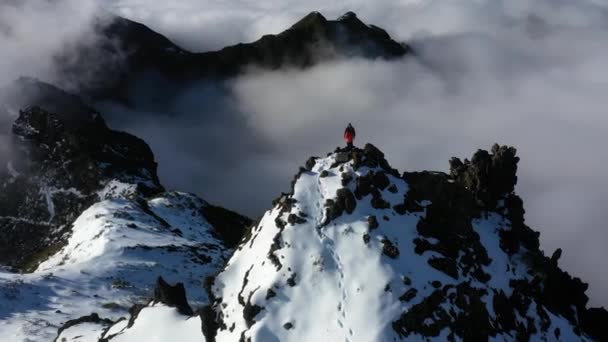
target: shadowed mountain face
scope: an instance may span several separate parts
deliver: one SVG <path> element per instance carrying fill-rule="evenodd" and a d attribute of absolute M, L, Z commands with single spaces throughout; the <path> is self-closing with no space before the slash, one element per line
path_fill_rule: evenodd
<path fill-rule="evenodd" d="M 101 38 L 98 42 L 82 42 L 57 60 L 68 85 L 81 93 L 99 98 L 123 98 L 132 79 L 142 73 L 151 72 L 177 82 L 194 81 L 206 78 L 225 78 L 238 75 L 249 68 L 277 69 L 283 67 L 306 68 L 319 62 L 344 57 L 383 58 L 388 59 L 401 57 L 412 52 L 409 46 L 392 40 L 386 31 L 373 25 L 369 26 L 360 21 L 354 13 L 350 12 L 336 20 L 328 20 L 317 12 L 312 12 L 287 30 L 277 35 L 267 35 L 252 43 L 242 43 L 211 52 L 193 53 L 179 47 L 166 38 L 143 25 L 120 17 L 98 21 L 98 28 Z M 93 76 L 83 80 L 82 75 L 91 75 L 91 60 L 102 63 L 103 67 L 95 66 Z"/>
<path fill-rule="evenodd" d="M 100 114 L 86 104 L 77 96 L 65 92 L 51 85 L 28 79 L 21 79 L 4 92 L 15 100 L 6 102 L 9 107 L 22 108 L 12 126 L 9 135 L 12 152 L 0 168 L 0 265 L 11 266 L 23 271 L 33 271 L 39 263 L 62 248 L 71 233 L 71 224 L 86 208 L 105 198 L 124 197 L 135 199 L 158 195 L 164 191 L 157 175 L 157 166 L 152 151 L 144 141 L 129 134 L 109 129 Z M 200 209 L 201 214 L 211 225 L 220 239 L 230 248 L 240 240 L 245 226 L 251 224 L 249 219 L 225 209 L 205 203 Z M 27 94 L 26 100 L 20 100 L 18 94 Z M 11 117 L 7 112 L 2 117 Z"/>
<path fill-rule="evenodd" d="M 108 324 L 128 314 L 127 310 L 133 302 L 145 299 L 154 279 L 159 276 L 184 281 L 190 294 L 196 293 L 196 302 L 208 303 L 207 295 L 202 286 L 204 279 L 217 274 L 251 223 L 250 219 L 226 209 L 212 205 L 193 195 L 181 192 L 165 192 L 157 177 L 154 155 L 146 143 L 135 136 L 109 129 L 101 115 L 76 96 L 35 80 L 21 79 L 4 92 L 11 98 L 2 109 L 10 119 L 14 108 L 20 108 L 9 131 L 0 131 L 11 140 L 11 154 L 0 156 L 0 333 L 8 341 L 49 341 L 55 338 L 58 325 L 88 313 L 92 309 L 111 319 L 87 319 L 71 322 L 104 322 Z"/>
<path fill-rule="evenodd" d="M 85 209 L 109 193 L 124 191 L 152 195 L 163 190 L 158 180 L 153 154 L 145 142 L 129 134 L 110 130 L 97 112 L 84 104 L 78 97 L 66 93 L 50 85 L 30 80 L 19 80 L 12 91 L 30 94 L 28 106 L 19 111 L 19 115 L 12 127 L 11 141 L 14 152 L 0 169 L 0 263 L 30 271 L 37 263 L 60 248 L 69 232 L 71 222 Z M 120 183 L 131 185 L 121 187 Z"/>

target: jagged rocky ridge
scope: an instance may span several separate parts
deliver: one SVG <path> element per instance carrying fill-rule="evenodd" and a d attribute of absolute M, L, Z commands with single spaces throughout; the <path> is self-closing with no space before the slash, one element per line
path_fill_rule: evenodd
<path fill-rule="evenodd" d="M 113 182 L 131 184 L 130 189 L 119 189 L 149 196 L 163 191 L 156 174 L 156 165 L 151 151 L 145 142 L 129 134 L 110 130 L 99 113 L 83 104 L 80 100 L 49 85 L 23 80 L 25 87 L 32 93 L 41 94 L 31 99 L 32 105 L 21 111 L 12 128 L 12 142 L 14 154 L 0 171 L 0 263 L 24 270 L 34 270 L 39 261 L 53 254 L 65 244 L 72 222 L 88 207 L 101 199 L 114 194 Z M 58 106 L 49 104 L 49 97 Z"/>
<path fill-rule="evenodd" d="M 20 111 L 10 131 L 12 153 L 0 169 L 0 326 L 1 335 L 9 340 L 47 341 L 54 338 L 60 325 L 94 310 L 108 322 L 124 317 L 132 304 L 148 297 L 155 278 L 159 276 L 182 281 L 194 302 L 199 305 L 210 302 L 203 286 L 204 280 L 219 271 L 251 222 L 248 218 L 208 203 L 190 194 L 165 191 L 158 179 L 153 153 L 145 142 L 129 134 L 109 129 L 100 114 L 77 98 L 50 85 L 23 78 L 13 86 L 31 95 L 27 107 Z"/>
<path fill-rule="evenodd" d="M 139 196 L 150 197 L 162 193 L 164 189 L 160 183 L 156 171 L 157 166 L 151 150 L 144 141 L 127 133 L 114 131 L 108 128 L 100 114 L 83 102 L 79 97 L 66 93 L 51 85 L 28 79 L 22 79 L 15 83 L 14 89 L 28 94 L 28 106 L 21 110 L 12 127 L 12 150 L 15 152 L 0 171 L 0 248 L 0 264 L 11 266 L 20 270 L 31 271 L 42 261 L 62 247 L 66 242 L 70 232 L 70 225 L 84 210 L 100 200 L 119 196 L 135 198 Z M 242 234 L 242 227 L 248 221 L 220 208 L 209 205 L 204 208 L 206 218 L 217 226 L 229 246 L 236 244 Z M 226 224 L 232 224 L 241 230 L 235 234 Z"/>
<path fill-rule="evenodd" d="M 285 31 L 276 35 L 266 35 L 254 42 L 229 46 L 217 51 L 197 53 L 190 52 L 178 46 L 165 37 L 143 25 L 120 17 L 104 18 L 98 21 L 99 42 L 83 42 L 66 51 L 66 57 L 57 58 L 62 78 L 67 87 L 86 95 L 101 98 L 125 99 L 129 87 L 139 76 L 151 73 L 165 77 L 164 82 L 187 82 L 205 79 L 221 79 L 238 75 L 252 68 L 275 69 L 283 67 L 306 68 L 319 62 L 344 57 L 381 58 L 388 59 L 401 57 L 411 53 L 411 49 L 407 44 L 395 42 L 387 32 L 377 26 L 364 24 L 352 11 L 335 20 L 328 20 L 317 12 L 312 12 Z M 105 62 L 91 67 L 89 60 Z M 92 75 L 84 80 L 81 75 Z"/>
<path fill-rule="evenodd" d="M 400 173 L 389 165 L 381 151 L 370 144 L 363 149 L 338 149 L 324 158 L 311 158 L 295 177 L 292 192 L 281 195 L 240 246 L 210 288 L 214 303 L 191 318 L 184 317 L 180 322 L 199 322 L 207 341 L 315 341 L 319 340 L 378 341 L 418 340 L 425 339 L 457 341 L 513 340 L 570 341 L 577 340 L 602 341 L 607 339 L 608 313 L 602 308 L 587 308 L 586 285 L 558 267 L 559 251 L 548 257 L 539 249 L 539 234 L 525 225 L 522 201 L 514 192 L 518 159 L 514 148 L 495 145 L 490 152 L 480 150 L 469 160 L 452 159 L 450 174 L 424 171 Z M 118 324 L 106 329 L 106 338 L 113 332 L 117 341 L 123 336 L 147 337 Z M 166 307 L 148 306 L 148 315 Z M 191 332 L 200 341 L 200 333 L 192 327 Z M 140 322 L 139 332 L 148 324 L 145 319 Z M 170 324 L 162 330 L 174 329 Z"/>

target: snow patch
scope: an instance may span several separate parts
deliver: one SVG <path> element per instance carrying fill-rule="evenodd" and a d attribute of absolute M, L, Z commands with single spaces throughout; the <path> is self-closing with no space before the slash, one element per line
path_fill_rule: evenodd
<path fill-rule="evenodd" d="M 106 184 L 106 185 L 102 190 L 98 191 L 98 195 L 100 199 L 104 200 L 105 199 L 110 199 L 114 198 L 127 197 L 130 195 L 137 193 L 137 186 L 132 183 L 127 183 L 116 180 L 112 180 Z"/>
<path fill-rule="evenodd" d="M 199 316 L 191 317 L 184 316 L 178 313 L 176 309 L 160 304 L 142 309 L 132 327 L 125 329 L 114 336 L 111 340 L 113 342 L 130 342 L 135 341 L 158 342 L 176 341 L 183 342 L 205 342 L 201 327 L 202 324 Z"/>

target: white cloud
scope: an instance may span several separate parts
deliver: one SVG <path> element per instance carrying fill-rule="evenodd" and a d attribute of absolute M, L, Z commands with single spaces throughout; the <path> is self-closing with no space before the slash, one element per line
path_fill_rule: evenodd
<path fill-rule="evenodd" d="M 93 41 L 97 37 L 93 32 L 93 18 L 99 14 L 99 8 L 94 0 L 46 0 L 42 1 L 32 0 L 5 0 L 0 3 L 0 102 L 0 168 L 4 168 L 6 164 L 4 161 L 10 152 L 9 143 L 9 131 L 18 109 L 8 105 L 3 97 L 3 88 L 13 81 L 22 76 L 33 77 L 56 83 L 62 83 L 56 68 L 55 57 L 61 54 L 69 44 L 84 40 Z M 19 102 L 12 98 L 8 102 Z"/>
<path fill-rule="evenodd" d="M 21 76 L 37 77 L 48 81 L 56 80 L 53 57 L 61 53 L 67 44 L 86 38 L 92 39 L 92 22 L 94 15 L 99 13 L 96 2 L 92 0 L 73 0 L 35 1 L 30 0 L 26 1 L 3 1 L 0 5 L 0 76 L 0 86 L 12 81 Z"/>

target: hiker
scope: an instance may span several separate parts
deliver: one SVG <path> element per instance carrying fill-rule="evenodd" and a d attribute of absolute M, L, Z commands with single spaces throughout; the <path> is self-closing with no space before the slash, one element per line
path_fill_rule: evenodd
<path fill-rule="evenodd" d="M 347 144 L 348 149 L 352 149 L 353 147 L 353 142 L 355 138 L 356 134 L 355 130 L 351 123 L 349 123 L 344 133 L 344 138 Z"/>

